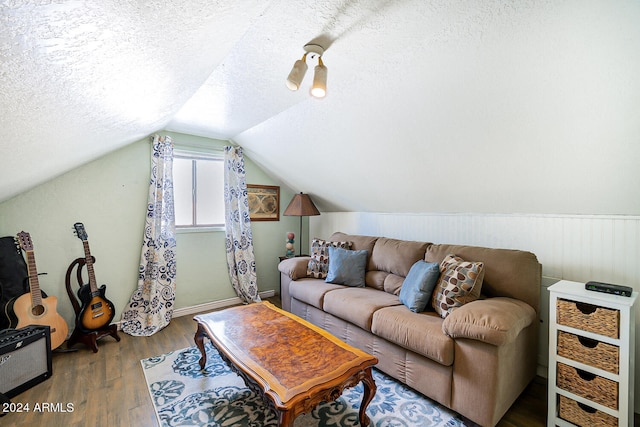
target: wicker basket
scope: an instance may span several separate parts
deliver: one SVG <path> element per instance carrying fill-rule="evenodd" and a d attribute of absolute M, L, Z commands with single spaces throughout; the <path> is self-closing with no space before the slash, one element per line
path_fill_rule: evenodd
<path fill-rule="evenodd" d="M 619 347 L 613 345 L 583 337 L 562 331 L 558 331 L 557 350 L 558 355 L 573 360 L 616 374 L 619 372 Z"/>
<path fill-rule="evenodd" d="M 586 372 L 562 363 L 557 363 L 557 386 L 562 389 L 613 409 L 618 409 L 618 383 L 600 376 Z"/>
<path fill-rule="evenodd" d="M 605 308 L 589 304 L 561 299 L 557 299 L 557 323 L 590 332 L 617 339 L 619 336 L 619 310 Z"/>
<path fill-rule="evenodd" d="M 559 417 L 563 419 L 579 426 L 589 427 L 604 426 L 618 426 L 618 419 L 610 415 L 590 407 L 582 404 L 564 396 L 560 395 L 559 413 Z"/>

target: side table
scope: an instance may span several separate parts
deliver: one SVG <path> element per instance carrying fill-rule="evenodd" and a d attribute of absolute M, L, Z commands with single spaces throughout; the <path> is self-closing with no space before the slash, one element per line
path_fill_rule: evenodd
<path fill-rule="evenodd" d="M 633 292 L 631 297 L 620 296 L 586 290 L 584 283 L 563 280 L 549 287 L 550 296 L 549 323 L 548 419 L 547 426 L 573 426 L 610 425 L 624 427 L 633 426 L 634 412 L 635 313 L 638 292 Z"/>

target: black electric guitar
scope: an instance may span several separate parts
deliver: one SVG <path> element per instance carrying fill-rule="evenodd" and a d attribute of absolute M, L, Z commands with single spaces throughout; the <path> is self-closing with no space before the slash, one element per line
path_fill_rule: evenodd
<path fill-rule="evenodd" d="M 78 291 L 78 296 L 81 303 L 81 307 L 76 319 L 76 326 L 81 330 L 85 332 L 89 332 L 103 328 L 109 325 L 113 319 L 115 314 L 114 304 L 105 297 L 106 284 L 98 288 L 93 267 L 93 258 L 90 253 L 86 232 L 82 223 L 75 223 L 74 228 L 77 236 L 83 243 L 85 258 L 85 262 L 90 283 L 82 285 Z"/>

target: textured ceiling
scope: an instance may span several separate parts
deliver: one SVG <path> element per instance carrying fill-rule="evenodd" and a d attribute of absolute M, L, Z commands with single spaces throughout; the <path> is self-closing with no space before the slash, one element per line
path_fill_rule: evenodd
<path fill-rule="evenodd" d="M 112 0 L 90 1 L 33 0 L 10 1 L 0 3 L 0 145 L 2 152 L 0 159 L 0 201 L 8 197 L 163 128 L 222 62 L 264 8 L 264 3 L 259 1 L 213 0 L 165 1 Z"/>
<path fill-rule="evenodd" d="M 75 1 L 31 0 L 0 3 L 0 201 L 162 128 L 235 141 L 279 182 L 312 194 L 322 210 L 401 212 L 511 212 L 640 214 L 640 200 L 629 183 L 640 182 L 640 85 L 640 5 L 638 1 L 477 0 L 316 1 L 306 0 L 241 1 Z M 328 70 L 328 97 L 318 101 L 307 94 L 315 64 L 311 61 L 301 91 L 291 93 L 283 82 L 304 44 L 314 41 L 327 48 L 323 58 Z"/>

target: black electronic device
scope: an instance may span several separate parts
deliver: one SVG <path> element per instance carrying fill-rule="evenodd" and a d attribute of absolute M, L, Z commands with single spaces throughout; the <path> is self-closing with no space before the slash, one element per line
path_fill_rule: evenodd
<path fill-rule="evenodd" d="M 51 377 L 52 373 L 52 367 L 50 337 L 50 326 L 31 325 L 20 329 L 7 329 L 0 332 L 0 392 L 10 398 Z"/>
<path fill-rule="evenodd" d="M 630 297 L 632 294 L 633 290 L 631 287 L 619 285 L 605 283 L 593 281 L 590 281 L 585 284 L 585 289 L 587 290 L 605 293 L 621 296 Z"/>

